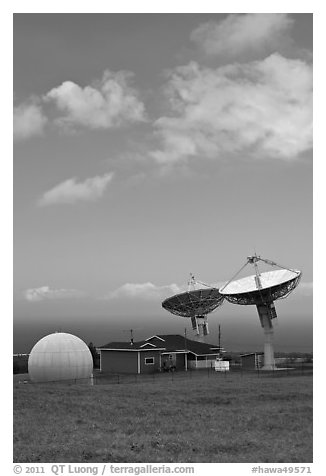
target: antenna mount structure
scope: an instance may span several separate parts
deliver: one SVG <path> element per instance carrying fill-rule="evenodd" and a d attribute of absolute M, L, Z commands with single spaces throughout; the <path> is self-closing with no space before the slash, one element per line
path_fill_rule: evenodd
<path fill-rule="evenodd" d="M 220 294 L 218 289 L 195 280 L 194 274 L 190 274 L 190 278 L 188 282 L 188 291 L 183 293 L 177 294 L 167 299 L 162 302 L 162 307 L 173 314 L 183 317 L 190 318 L 192 326 L 198 341 L 204 341 L 206 337 L 209 333 L 207 315 L 212 312 L 223 303 L 224 297 Z M 206 286 L 206 288 L 195 289 L 196 284 L 201 284 Z"/>
<path fill-rule="evenodd" d="M 273 329 L 272 320 L 277 317 L 274 301 L 278 299 L 284 299 L 296 288 L 301 278 L 301 271 L 296 270 L 285 267 L 278 264 L 273 261 L 261 257 L 256 254 L 252 256 L 248 256 L 245 264 L 236 274 L 233 278 L 220 288 L 220 293 L 224 296 L 226 300 L 234 304 L 245 305 L 256 305 L 261 325 L 264 331 L 264 370 L 273 370 L 275 366 L 273 342 Z M 248 264 L 253 265 L 256 274 L 234 281 L 234 279 Z M 258 261 L 280 268 L 279 270 L 261 273 L 258 268 Z"/>

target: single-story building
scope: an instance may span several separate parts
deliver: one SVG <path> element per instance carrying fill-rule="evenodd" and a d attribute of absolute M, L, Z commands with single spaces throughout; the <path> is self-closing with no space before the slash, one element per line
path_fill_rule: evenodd
<path fill-rule="evenodd" d="M 175 370 L 183 370 L 214 367 L 214 361 L 219 355 L 219 347 L 209 344 L 188 339 L 180 335 L 155 335 L 142 341 L 136 342 L 112 342 L 97 348 L 100 355 L 100 371 L 107 373 L 120 373 L 139 374 Z"/>
<path fill-rule="evenodd" d="M 263 366 L 264 362 L 264 354 L 262 353 L 247 353 L 249 354 L 244 354 L 240 356 L 241 360 L 241 367 L 245 369 L 259 369 Z"/>

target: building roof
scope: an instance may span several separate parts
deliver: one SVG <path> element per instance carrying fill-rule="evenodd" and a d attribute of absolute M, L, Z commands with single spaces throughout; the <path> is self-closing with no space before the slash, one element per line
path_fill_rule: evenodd
<path fill-rule="evenodd" d="M 218 346 L 211 344 L 204 343 L 188 339 L 183 336 L 171 334 L 165 335 L 155 335 L 145 340 L 134 342 L 132 345 L 131 342 L 112 342 L 97 348 L 100 350 L 128 350 L 133 351 L 159 350 L 169 352 L 179 351 L 186 352 L 190 352 L 197 355 L 218 354 L 219 350 Z"/>
<path fill-rule="evenodd" d="M 159 346 L 149 343 L 144 340 L 140 341 L 138 341 L 133 343 L 129 342 L 111 342 L 102 346 L 98 347 L 99 350 L 111 349 L 114 350 L 146 350 L 150 349 L 161 350 L 165 349 L 164 345 Z"/>

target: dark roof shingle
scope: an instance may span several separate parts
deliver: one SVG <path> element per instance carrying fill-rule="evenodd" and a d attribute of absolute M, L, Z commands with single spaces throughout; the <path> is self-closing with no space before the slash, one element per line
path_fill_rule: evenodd
<path fill-rule="evenodd" d="M 129 342 L 111 342 L 98 348 L 99 350 L 103 349 L 122 350 L 138 350 L 151 349 L 156 350 L 163 349 L 171 352 L 179 350 L 180 351 L 189 351 L 197 355 L 212 354 L 218 354 L 218 346 L 211 344 L 204 343 L 188 339 L 180 335 L 169 334 L 167 335 L 158 334 L 157 336 L 153 336 L 145 340 L 135 342 L 132 344 Z M 152 347 L 146 344 L 154 343 L 155 347 Z"/>

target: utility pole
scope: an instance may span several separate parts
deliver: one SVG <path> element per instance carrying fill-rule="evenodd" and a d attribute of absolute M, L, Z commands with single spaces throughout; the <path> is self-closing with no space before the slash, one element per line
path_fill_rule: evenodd
<path fill-rule="evenodd" d="M 186 333 L 186 329 L 185 327 L 184 333 L 185 349 L 185 371 L 189 370 L 188 369 L 187 360 L 187 342 Z"/>
<path fill-rule="evenodd" d="M 219 329 L 218 340 L 219 354 L 219 358 L 221 358 L 221 326 L 219 323 Z"/>

